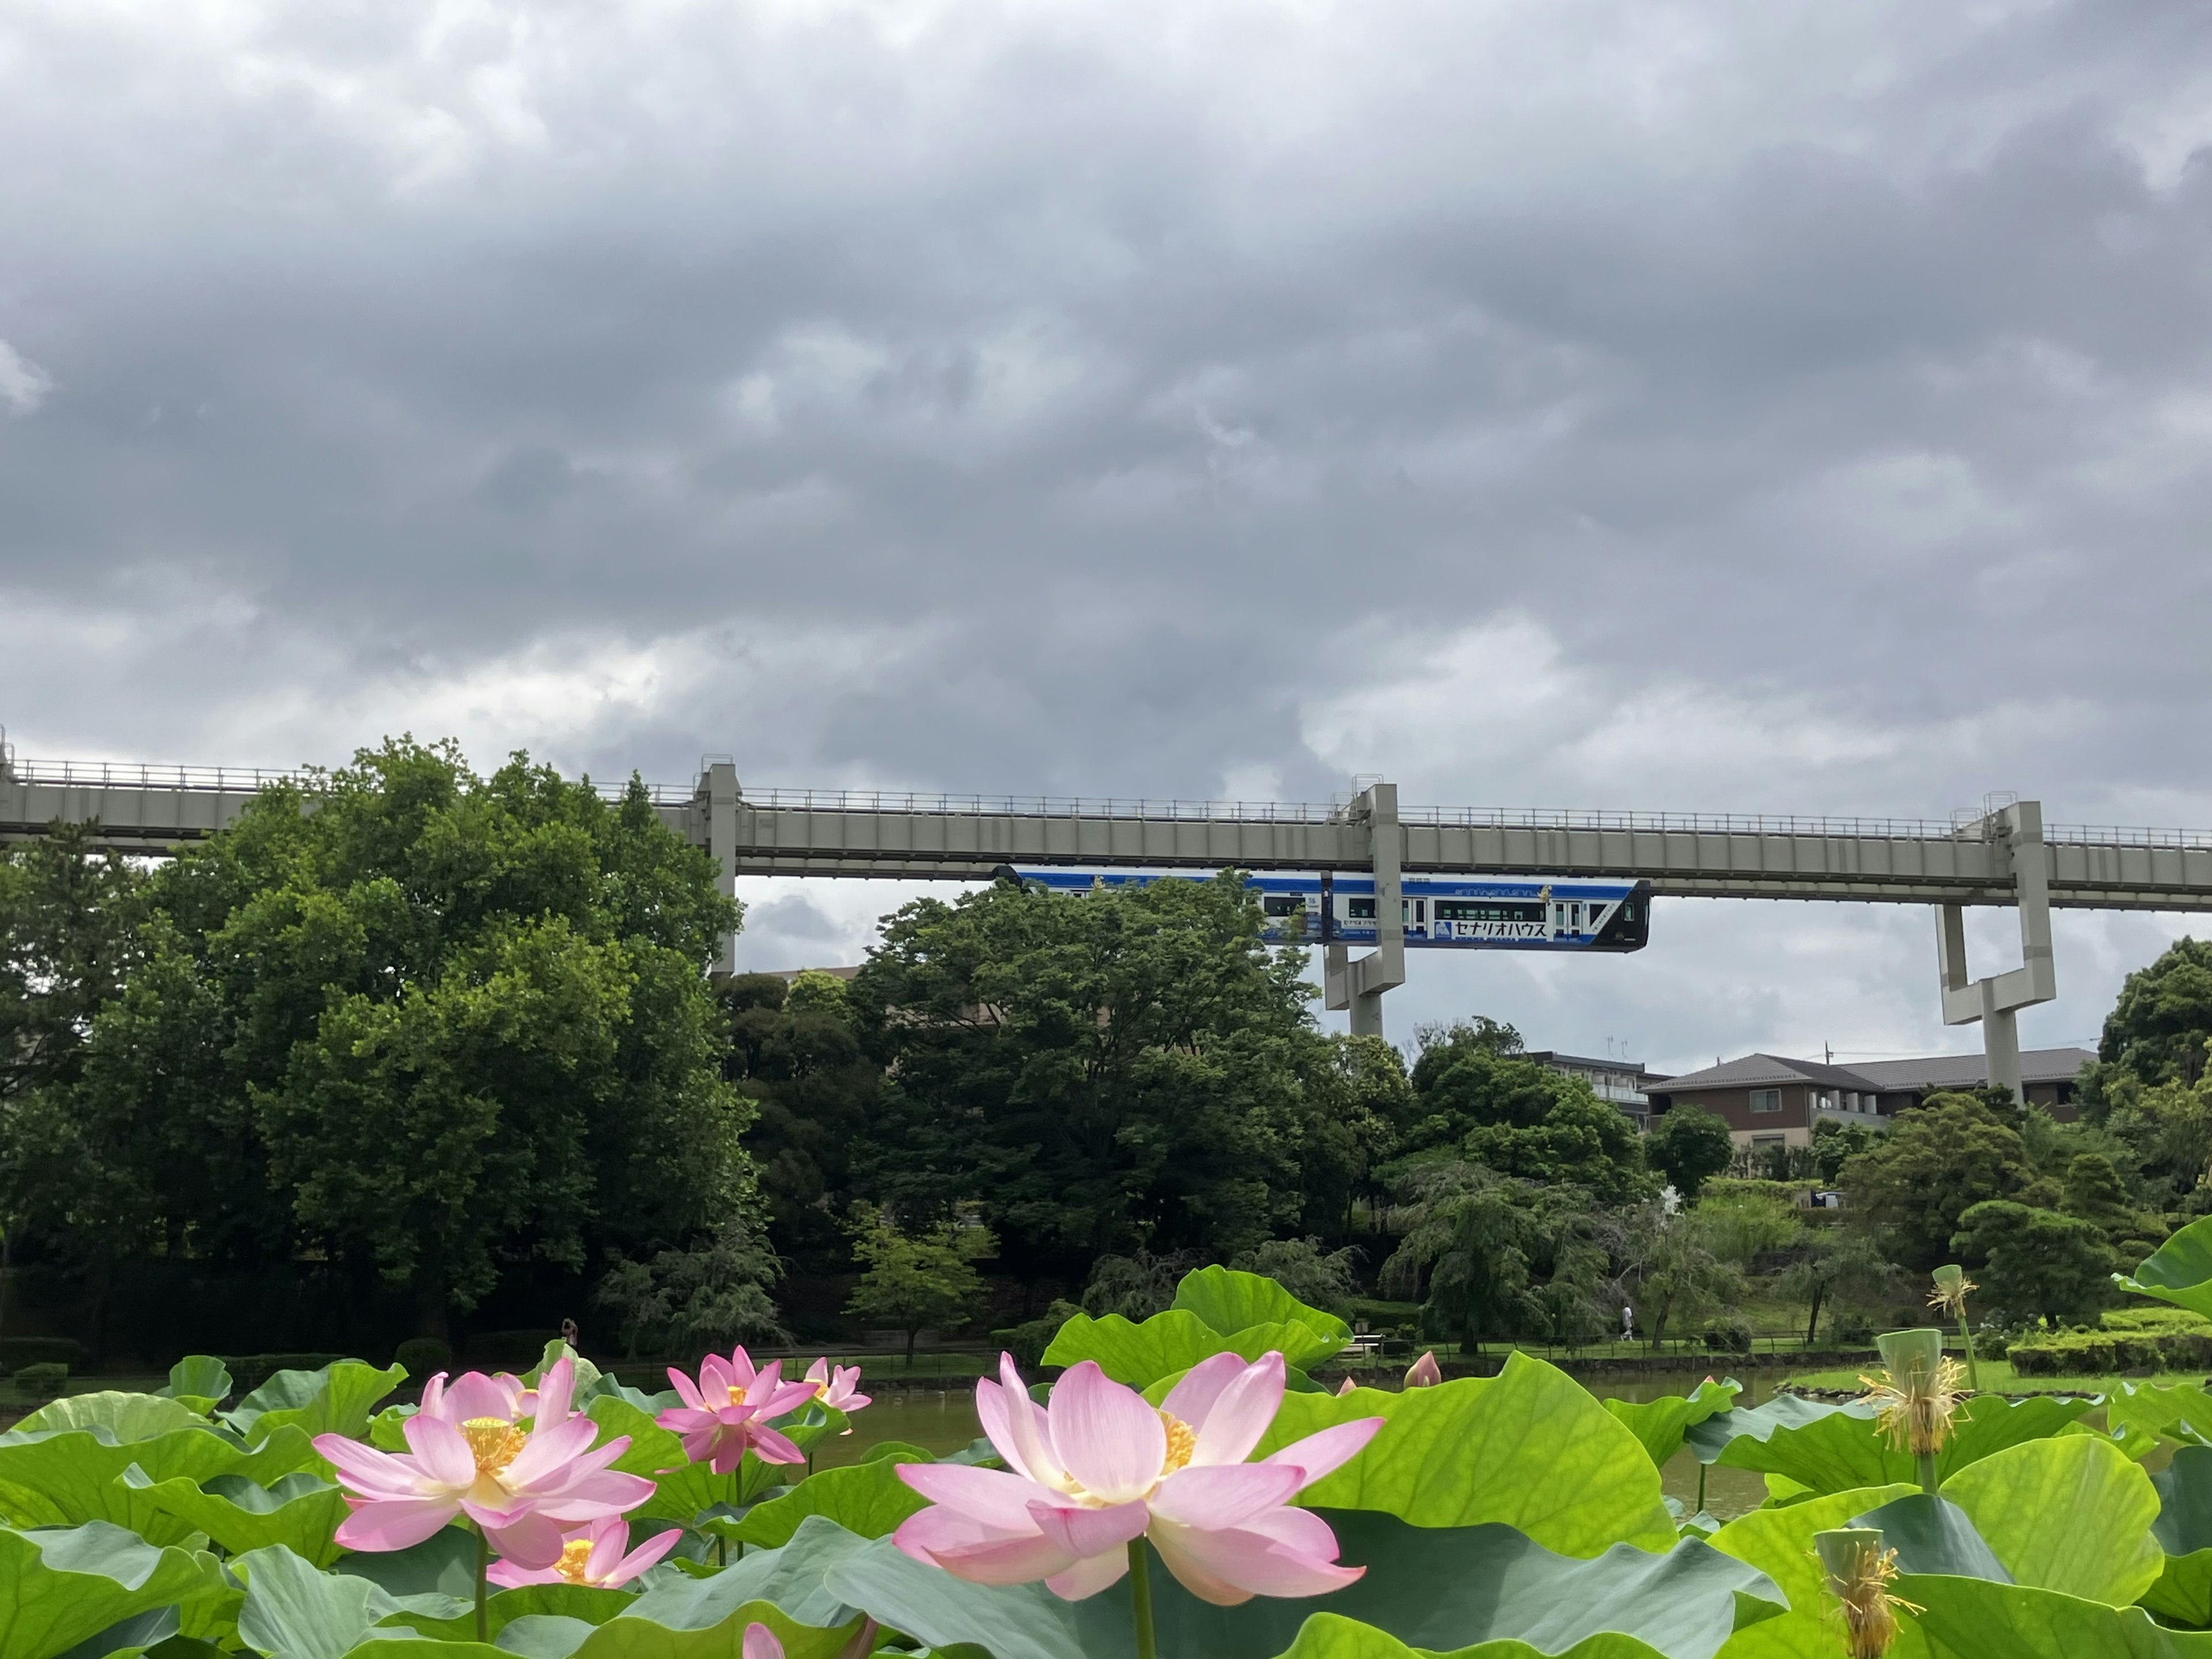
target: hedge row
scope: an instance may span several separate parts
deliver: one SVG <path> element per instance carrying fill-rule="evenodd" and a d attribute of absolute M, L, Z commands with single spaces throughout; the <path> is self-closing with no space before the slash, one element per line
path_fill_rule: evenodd
<path fill-rule="evenodd" d="M 81 1369 L 88 1360 L 88 1352 L 82 1344 L 66 1337 L 22 1336 L 0 1338 L 0 1373 L 12 1372 L 30 1365 L 58 1364 Z"/>
<path fill-rule="evenodd" d="M 2006 1353 L 2016 1374 L 2023 1376 L 2084 1375 L 2144 1369 L 2212 1370 L 2212 1331 L 2152 1333 L 2101 1330 L 2057 1334 L 2011 1345 Z"/>

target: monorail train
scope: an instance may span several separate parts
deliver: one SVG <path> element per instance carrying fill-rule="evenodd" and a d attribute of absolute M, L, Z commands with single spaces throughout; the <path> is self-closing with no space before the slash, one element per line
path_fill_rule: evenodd
<path fill-rule="evenodd" d="M 1405 945 L 1426 948 L 1633 951 L 1649 942 L 1650 882 L 1558 877 L 1442 874 L 1406 877 L 1401 884 Z M 1274 945 L 1373 944 L 1376 933 L 1373 878 L 1268 872 L 1247 875 L 1246 885 L 1258 893 L 1266 921 L 1263 937 Z M 1212 879 L 1212 872 L 1161 869 L 1001 867 L 998 874 L 1058 892 L 1079 892 L 1168 878 Z"/>

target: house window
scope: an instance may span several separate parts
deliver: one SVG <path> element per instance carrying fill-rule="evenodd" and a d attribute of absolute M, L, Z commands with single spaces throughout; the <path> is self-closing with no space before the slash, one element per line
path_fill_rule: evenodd
<path fill-rule="evenodd" d="M 1784 1146 L 1786 1143 L 1785 1137 L 1781 1134 L 1753 1135 L 1750 1144 L 1753 1149 Z"/>
<path fill-rule="evenodd" d="M 1775 1113 L 1782 1110 L 1781 1092 L 1778 1088 L 1749 1091 L 1749 1110 L 1753 1113 Z"/>

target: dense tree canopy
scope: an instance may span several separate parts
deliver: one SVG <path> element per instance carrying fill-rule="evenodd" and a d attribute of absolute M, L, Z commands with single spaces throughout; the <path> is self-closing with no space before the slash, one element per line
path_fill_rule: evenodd
<path fill-rule="evenodd" d="M 1847 1161 L 1840 1174 L 1856 1221 L 1881 1229 L 1897 1261 L 1917 1271 L 1927 1271 L 1952 1258 L 1952 1239 L 1966 1211 L 1979 1202 L 2018 1197 L 2037 1178 L 2020 1133 L 2002 1122 L 1985 1103 L 1968 1096 L 1937 1094 L 1916 1110 L 1900 1114 L 1882 1144 Z"/>
<path fill-rule="evenodd" d="M 1259 913 L 1237 881 L 1169 881 L 1067 896 L 1001 884 L 949 903 L 924 898 L 897 912 L 851 989 L 855 1017 L 887 1074 L 867 1180 L 908 1216 L 944 1215 L 958 1200 L 975 1199 L 1018 1269 L 1048 1266 L 1079 1278 L 1095 1257 L 1132 1243 L 1164 1251 L 1194 1246 L 1227 1254 L 1299 1225 L 1310 1201 L 1301 1155 L 1310 1139 L 1334 1149 L 1343 1170 L 1321 1182 L 1327 1204 L 1343 1202 L 1353 1182 L 1372 1061 L 1342 1066 L 1308 1013 L 1299 953 L 1270 951 L 1259 941 Z"/>
<path fill-rule="evenodd" d="M 1725 1120 L 1705 1108 L 1680 1104 L 1660 1115 L 1651 1127 L 1644 1149 L 1647 1161 L 1686 1200 L 1695 1200 L 1705 1180 L 1726 1171 L 1735 1154 L 1734 1137 Z"/>
<path fill-rule="evenodd" d="M 2149 966 L 2129 975 L 2103 1029 L 2098 1056 L 2105 1087 L 2124 1079 L 2144 1085 L 2169 1082 L 2193 1083 L 2205 1073 L 2208 1042 L 2212 1042 L 2212 940 L 2179 939 Z"/>
<path fill-rule="evenodd" d="M 415 1287 L 427 1329 L 482 1297 L 507 1263 L 533 1258 L 580 1269 L 596 1244 L 673 1242 L 706 1229 L 750 1193 L 739 1099 L 719 1076 L 722 1030 L 700 971 L 735 915 L 705 856 L 667 831 L 637 786 L 617 804 L 519 757 L 486 779 L 471 774 L 456 751 L 396 740 L 311 785 L 268 790 L 235 826 L 178 859 L 152 879 L 138 945 L 145 963 L 90 1024 L 80 1077 L 13 1122 L 7 1165 L 14 1202 L 89 1257 L 159 1247 L 215 1261 L 270 1259 L 310 1249 Z"/>
<path fill-rule="evenodd" d="M 832 975 L 817 972 L 799 975 L 789 984 L 778 974 L 745 974 L 721 981 L 715 994 L 726 1016 L 731 1042 L 726 1073 L 738 1090 L 756 1103 L 757 1116 L 745 1140 L 758 1170 L 760 1189 L 777 1249 L 818 1270 L 832 1267 L 847 1248 L 842 1216 L 860 1194 L 854 1183 L 855 1158 L 864 1157 L 879 1089 L 880 1066 L 862 1050 L 846 983 Z"/>
<path fill-rule="evenodd" d="M 1522 1179 L 1578 1187 L 1602 1203 L 1619 1203 L 1655 1192 L 1633 1123 L 1619 1109 L 1597 1098 L 1585 1080 L 1553 1070 L 1525 1057 L 1513 1028 L 1484 1021 L 1423 1030 L 1412 1076 L 1413 1122 L 1401 1141 L 1404 1153 L 1464 1159 Z"/>

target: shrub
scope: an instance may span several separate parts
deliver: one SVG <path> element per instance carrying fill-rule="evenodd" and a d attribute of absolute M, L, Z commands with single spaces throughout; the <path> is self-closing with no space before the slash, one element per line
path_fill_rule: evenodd
<path fill-rule="evenodd" d="M 56 1361 L 24 1365 L 15 1374 L 15 1383 L 23 1393 L 35 1398 L 50 1399 L 58 1395 L 65 1386 L 70 1372 L 69 1365 Z"/>
<path fill-rule="evenodd" d="M 1869 1316 L 1863 1310 L 1854 1309 L 1838 1312 L 1831 1324 L 1831 1340 L 1839 1344 L 1856 1346 L 1872 1344 L 1875 1337 L 1875 1327 Z"/>
<path fill-rule="evenodd" d="M 2024 1376 L 2085 1375 L 2144 1369 L 2203 1371 L 2212 1367 L 2212 1330 L 2132 1332 L 2123 1329 L 2083 1331 L 2040 1334 L 2010 1344 L 2005 1352 L 2017 1374 Z"/>
<path fill-rule="evenodd" d="M 1013 1355 L 1018 1365 L 1032 1369 L 1042 1363 L 1042 1355 L 1062 1325 L 1081 1310 L 1070 1302 L 1054 1299 L 1044 1316 L 990 1333 L 994 1343 Z"/>
<path fill-rule="evenodd" d="M 1708 1351 L 1746 1354 L 1752 1352 L 1753 1343 L 1753 1333 L 1747 1323 L 1739 1318 L 1717 1322 L 1704 1334 L 1704 1343 Z"/>
<path fill-rule="evenodd" d="M 82 1343 L 65 1337 L 22 1336 L 0 1339 L 0 1374 L 22 1367 L 44 1364 L 59 1364 L 66 1367 L 82 1367 L 88 1362 L 88 1353 Z"/>
<path fill-rule="evenodd" d="M 405 1369 L 410 1380 L 419 1382 L 434 1375 L 452 1370 L 453 1357 L 449 1345 L 444 1340 L 433 1337 L 416 1337 L 399 1343 L 394 1352 L 394 1361 Z"/>

